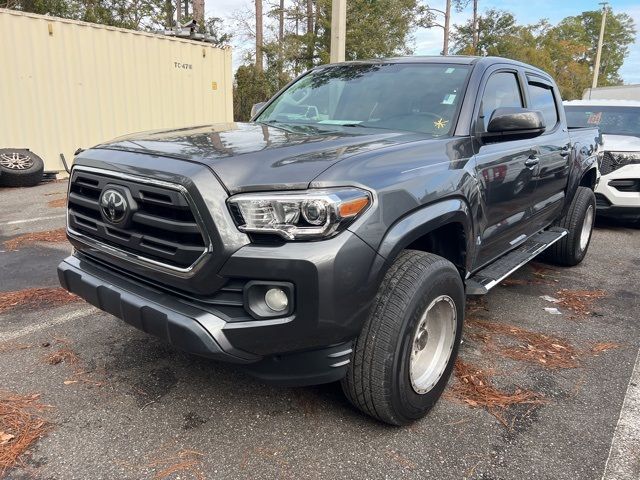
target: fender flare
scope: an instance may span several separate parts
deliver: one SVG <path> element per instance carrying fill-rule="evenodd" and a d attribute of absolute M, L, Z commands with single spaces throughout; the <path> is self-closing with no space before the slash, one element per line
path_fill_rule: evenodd
<path fill-rule="evenodd" d="M 391 226 L 383 238 L 378 248 L 378 254 L 385 260 L 385 264 L 390 265 L 400 253 L 404 249 L 416 240 L 434 230 L 448 224 L 455 223 L 461 224 L 464 230 L 466 243 L 465 269 L 469 271 L 469 263 L 472 256 L 474 245 L 474 235 L 470 207 L 464 199 L 456 197 L 443 200 L 414 210 L 403 217 Z"/>
<path fill-rule="evenodd" d="M 586 155 L 583 154 L 586 152 L 580 151 L 574 161 L 567 186 L 566 193 L 567 199 L 572 199 L 585 176 L 594 169 L 596 170 L 596 188 L 599 181 L 599 175 L 597 155 L 597 151 L 591 151 Z M 570 207 L 571 201 L 567 200 L 560 216 L 564 216 Z"/>

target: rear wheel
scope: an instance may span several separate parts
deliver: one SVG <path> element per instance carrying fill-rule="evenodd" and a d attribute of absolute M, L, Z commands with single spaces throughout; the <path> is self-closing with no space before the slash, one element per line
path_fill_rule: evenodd
<path fill-rule="evenodd" d="M 41 181 L 44 168 L 44 164 L 41 158 L 28 150 L 22 149 L 0 149 L 0 186 L 11 187 L 18 187 L 33 186 L 37 184 Z"/>
<path fill-rule="evenodd" d="M 572 266 L 579 264 L 584 258 L 590 244 L 596 211 L 595 193 L 589 188 L 585 187 L 579 187 L 565 216 L 556 222 L 557 226 L 564 228 L 568 231 L 567 235 L 547 249 L 543 255 L 543 259 L 559 265 Z"/>
<path fill-rule="evenodd" d="M 389 424 L 404 425 L 422 417 L 431 409 L 441 395 L 451 374 L 460 342 L 464 313 L 464 290 L 460 274 L 452 263 L 441 257 L 423 252 L 407 250 L 401 254 L 388 271 L 379 290 L 369 317 L 355 345 L 352 361 L 342 385 L 346 395 L 355 406 L 369 415 Z"/>

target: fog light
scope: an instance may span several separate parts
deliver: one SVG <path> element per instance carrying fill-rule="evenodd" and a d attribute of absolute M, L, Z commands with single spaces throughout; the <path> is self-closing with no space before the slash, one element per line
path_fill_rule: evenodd
<path fill-rule="evenodd" d="M 281 312 L 287 309 L 289 302 L 287 295 L 282 289 L 278 288 L 271 288 L 266 292 L 265 297 L 265 302 L 268 307 L 272 310 L 276 312 Z"/>

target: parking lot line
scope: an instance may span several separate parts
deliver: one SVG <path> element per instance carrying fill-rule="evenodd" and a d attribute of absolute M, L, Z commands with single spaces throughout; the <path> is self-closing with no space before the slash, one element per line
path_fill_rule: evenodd
<path fill-rule="evenodd" d="M 91 307 L 72 311 L 53 318 L 44 322 L 30 325 L 17 331 L 0 332 L 0 341 L 11 341 L 24 336 L 58 325 L 81 318 L 90 314 L 98 312 L 95 308 Z"/>
<path fill-rule="evenodd" d="M 13 225 L 25 223 L 30 223 L 40 221 L 56 219 L 65 217 L 64 213 L 63 215 L 56 215 L 52 216 L 40 217 L 29 219 L 19 220 L 15 220 L 3 223 L 0 223 L 0 226 L 9 225 Z"/>
<path fill-rule="evenodd" d="M 634 370 L 630 379 L 623 404 L 613 437 L 611 446 L 603 474 L 603 480 L 623 480 L 640 478 L 640 442 L 640 350 L 636 358 Z"/>

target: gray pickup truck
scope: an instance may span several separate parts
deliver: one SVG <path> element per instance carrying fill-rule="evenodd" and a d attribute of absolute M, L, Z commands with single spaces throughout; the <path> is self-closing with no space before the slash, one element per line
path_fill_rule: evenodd
<path fill-rule="evenodd" d="M 263 380 L 288 385 L 305 385 L 341 381 L 347 397 L 362 411 L 385 422 L 402 426 L 425 415 L 443 392 L 454 365 L 461 339 L 466 295 L 482 295 L 536 255 L 566 266 L 579 264 L 588 250 L 594 218 L 599 132 L 595 129 L 568 130 L 559 92 L 551 77 L 534 67 L 500 58 L 414 57 L 325 65 L 305 73 L 262 106 L 251 122 L 137 134 L 102 144 L 78 154 L 71 172 L 68 199 L 68 235 L 75 251 L 57 267 L 62 286 L 116 317 L 187 352 L 234 363 Z"/>

